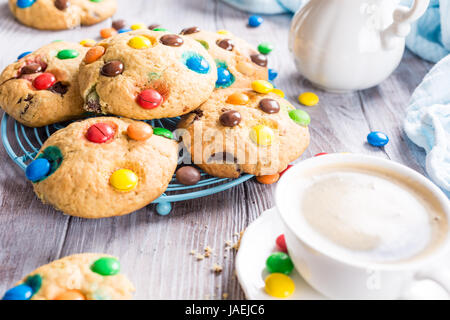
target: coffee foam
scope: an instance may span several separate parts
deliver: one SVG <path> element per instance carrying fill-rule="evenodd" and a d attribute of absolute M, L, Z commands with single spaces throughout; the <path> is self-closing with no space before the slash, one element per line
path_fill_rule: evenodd
<path fill-rule="evenodd" d="M 315 169 L 299 177 L 299 209 L 301 213 L 297 215 L 302 226 L 307 226 L 301 231 L 320 248 L 331 250 L 343 255 L 363 261 L 381 263 L 403 262 L 428 254 L 441 243 L 447 233 L 447 222 L 446 217 L 436 198 L 426 189 L 394 172 L 388 172 L 371 167 L 362 166 L 349 168 L 344 166 L 328 166 Z"/>

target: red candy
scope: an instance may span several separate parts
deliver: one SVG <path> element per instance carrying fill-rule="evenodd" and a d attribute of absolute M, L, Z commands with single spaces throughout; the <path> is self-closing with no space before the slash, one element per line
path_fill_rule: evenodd
<path fill-rule="evenodd" d="M 329 154 L 328 153 L 322 152 L 323 153 L 319 153 L 314 156 L 315 157 L 325 155 Z"/>
<path fill-rule="evenodd" d="M 282 234 L 276 238 L 276 244 L 279 250 L 283 252 L 287 253 L 287 248 L 285 240 L 285 238 L 284 234 Z"/>
<path fill-rule="evenodd" d="M 111 124 L 105 123 L 96 123 L 89 128 L 86 134 L 86 138 L 91 142 L 96 143 L 104 143 L 113 138 L 115 134 L 115 130 Z"/>
<path fill-rule="evenodd" d="M 42 74 L 35 78 L 33 82 L 33 86 L 38 90 L 45 90 L 51 87 L 55 84 L 56 80 L 55 76 L 53 74 L 49 73 L 42 73 Z"/>
<path fill-rule="evenodd" d="M 285 170 L 284 170 L 280 173 L 280 177 L 288 170 L 294 165 L 289 164 Z"/>
<path fill-rule="evenodd" d="M 160 106 L 163 102 L 163 98 L 159 92 L 155 90 L 151 89 L 147 89 L 143 91 L 137 96 L 137 102 L 142 108 L 147 109 L 153 109 Z"/>

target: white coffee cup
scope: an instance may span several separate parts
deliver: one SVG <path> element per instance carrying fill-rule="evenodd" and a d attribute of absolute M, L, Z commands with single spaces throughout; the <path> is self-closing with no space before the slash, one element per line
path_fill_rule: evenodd
<path fill-rule="evenodd" d="M 305 280 L 313 287 L 328 298 L 335 299 L 401 299 L 417 280 L 428 279 L 438 283 L 443 289 L 450 293 L 450 270 L 441 270 L 441 259 L 450 258 L 450 209 L 449 200 L 441 190 L 425 177 L 413 170 L 396 162 L 371 156 L 352 154 L 331 154 L 306 160 L 289 169 L 278 182 L 275 195 L 278 212 L 285 227 L 285 236 L 289 254 L 296 268 Z M 292 209 L 292 204 L 300 195 L 300 188 L 296 188 L 299 182 L 298 177 L 309 171 L 336 165 L 343 165 L 349 167 L 367 166 L 392 172 L 401 177 L 421 186 L 438 202 L 447 218 L 444 222 L 447 232 L 443 239 L 435 249 L 424 256 L 408 261 L 392 263 L 377 263 L 369 262 L 353 257 L 345 256 L 329 248 L 325 249 L 303 234 L 294 225 L 298 226 L 299 220 L 295 215 L 301 213 Z"/>

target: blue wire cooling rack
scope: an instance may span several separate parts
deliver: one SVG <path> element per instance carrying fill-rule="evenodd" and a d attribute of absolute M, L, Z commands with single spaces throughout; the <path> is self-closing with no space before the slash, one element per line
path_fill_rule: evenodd
<path fill-rule="evenodd" d="M 24 126 L 16 121 L 5 113 L 1 121 L 1 138 L 6 151 L 13 161 L 24 171 L 28 164 L 34 159 L 40 148 L 45 141 L 51 134 L 60 129 L 65 127 L 68 123 L 55 124 L 39 128 L 31 128 Z M 246 174 L 236 179 L 220 178 L 213 177 L 203 172 L 201 172 L 201 179 L 196 185 L 190 186 L 186 186 L 178 183 L 174 175 L 169 185 L 164 194 L 154 201 L 158 214 L 163 215 L 169 214 L 172 208 L 171 203 L 180 201 L 189 200 L 210 195 L 226 190 L 244 182 L 253 177 L 252 175 Z M 174 131 L 179 118 L 172 118 L 170 119 L 152 120 L 148 122 L 154 127 L 164 127 Z M 8 130 L 8 126 L 12 126 L 14 130 Z"/>

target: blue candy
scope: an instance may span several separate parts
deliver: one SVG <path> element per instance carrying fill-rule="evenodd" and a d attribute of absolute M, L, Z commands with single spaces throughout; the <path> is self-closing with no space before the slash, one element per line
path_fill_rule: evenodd
<path fill-rule="evenodd" d="M 163 216 L 168 215 L 171 211 L 172 207 L 170 203 L 168 202 L 161 202 L 156 205 L 156 209 L 158 214 Z"/>
<path fill-rule="evenodd" d="M 28 300 L 32 297 L 33 293 L 33 291 L 31 287 L 25 284 L 21 284 L 8 290 L 4 295 L 2 299 L 3 300 Z"/>
<path fill-rule="evenodd" d="M 249 17 L 248 21 L 248 25 L 251 27 L 259 27 L 262 23 L 264 20 L 261 16 L 257 15 L 253 15 Z"/>
<path fill-rule="evenodd" d="M 274 69 L 269 69 L 268 72 L 268 77 L 270 81 L 271 81 L 275 80 L 278 75 L 278 71 L 277 73 Z"/>
<path fill-rule="evenodd" d="M 231 73 L 229 71 L 226 67 L 218 67 L 217 69 L 218 79 L 216 82 L 216 86 L 223 86 L 227 84 L 231 81 L 232 77 Z"/>
<path fill-rule="evenodd" d="M 208 61 L 203 58 L 202 56 L 198 55 L 193 55 L 186 60 L 186 65 L 189 69 L 193 71 L 201 74 L 205 74 L 209 72 L 210 67 Z"/>
<path fill-rule="evenodd" d="M 24 52 L 17 57 L 17 60 L 19 60 L 24 57 L 32 53 L 32 51 L 26 51 L 28 52 Z"/>
<path fill-rule="evenodd" d="M 389 141 L 389 139 L 387 135 L 383 133 L 378 131 L 374 131 L 374 132 L 369 133 L 367 137 L 367 140 L 370 145 L 377 147 L 382 147 L 386 145 Z"/>
<path fill-rule="evenodd" d="M 32 6 L 35 2 L 37 0 L 17 0 L 17 5 L 18 7 L 24 9 L 22 8 L 27 8 Z"/>
<path fill-rule="evenodd" d="M 120 35 L 120 33 L 124 33 L 127 32 L 132 31 L 132 29 L 126 28 L 122 29 L 121 28 L 118 32 Z"/>
<path fill-rule="evenodd" d="M 27 167 L 25 172 L 27 179 L 28 179 L 33 182 L 36 182 L 44 178 L 50 171 L 51 167 L 50 163 L 47 159 L 43 158 L 39 158 L 30 163 Z"/>

